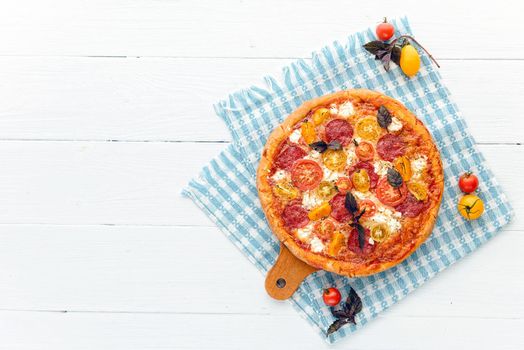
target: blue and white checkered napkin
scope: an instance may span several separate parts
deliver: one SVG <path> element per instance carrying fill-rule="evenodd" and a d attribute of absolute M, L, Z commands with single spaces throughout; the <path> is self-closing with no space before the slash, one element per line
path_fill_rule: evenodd
<path fill-rule="evenodd" d="M 325 331 L 334 320 L 329 310 L 322 302 L 322 288 L 335 285 L 346 298 L 350 286 L 354 287 L 363 300 L 363 311 L 357 316 L 357 325 L 345 326 L 326 339 L 330 344 L 352 333 L 441 271 L 473 251 L 496 234 L 511 219 L 512 209 L 477 147 L 448 91 L 441 82 L 441 77 L 426 55 L 422 53 L 422 68 L 414 78 L 408 79 L 396 66 L 389 72 L 385 72 L 381 64 L 362 48 L 363 44 L 374 39 L 374 32 L 369 29 L 350 36 L 346 42 L 336 42 L 313 54 L 311 61 L 299 60 L 284 68 L 280 77 L 265 77 L 266 86 L 249 88 L 232 94 L 215 106 L 218 115 L 226 122 L 232 133 L 234 142 L 204 168 L 199 176 L 191 181 L 184 191 L 220 228 L 225 234 L 265 275 L 274 263 L 279 251 L 279 243 L 269 228 L 260 205 L 255 184 L 255 172 L 261 151 L 271 130 L 302 103 L 315 97 L 336 91 L 353 88 L 366 88 L 380 91 L 399 100 L 425 122 L 441 152 L 445 175 L 445 191 L 439 215 L 432 235 L 420 248 L 401 264 L 384 272 L 369 277 L 352 279 L 323 271 L 316 272 L 308 277 L 291 299 L 293 305 L 314 327 L 321 336 L 325 338 Z M 455 207 L 460 196 L 457 182 L 459 174 L 471 170 L 480 177 L 479 194 L 485 204 L 485 213 L 480 219 L 470 222 L 463 220 Z M 398 33 L 411 34 L 407 18 L 393 21 Z"/>

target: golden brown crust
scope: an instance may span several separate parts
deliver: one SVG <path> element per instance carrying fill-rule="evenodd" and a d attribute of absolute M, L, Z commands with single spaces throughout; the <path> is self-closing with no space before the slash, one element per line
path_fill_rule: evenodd
<path fill-rule="evenodd" d="M 260 201 L 272 231 L 286 246 L 295 256 L 311 265 L 325 270 L 352 277 L 371 275 L 385 270 L 400 263 L 405 259 L 423 243 L 431 233 L 438 213 L 442 197 L 444 180 L 441 160 L 439 152 L 433 142 L 431 135 L 422 122 L 401 103 L 392 98 L 377 92 L 363 89 L 358 89 L 338 92 L 320 97 L 306 102 L 296 110 L 280 125 L 271 133 L 262 153 L 257 173 L 257 184 Z M 418 231 L 413 242 L 400 253 L 396 259 L 383 262 L 375 262 L 371 264 L 350 262 L 315 253 L 303 248 L 291 237 L 274 205 L 274 198 L 268 178 L 273 166 L 273 160 L 277 156 L 281 142 L 287 138 L 296 124 L 302 120 L 313 108 L 342 100 L 348 100 L 369 102 L 376 106 L 384 105 L 391 113 L 401 120 L 404 125 L 412 128 L 415 133 L 421 136 L 423 141 L 429 148 L 427 152 L 429 165 L 428 170 L 433 176 L 434 195 L 425 216 L 425 219 Z"/>

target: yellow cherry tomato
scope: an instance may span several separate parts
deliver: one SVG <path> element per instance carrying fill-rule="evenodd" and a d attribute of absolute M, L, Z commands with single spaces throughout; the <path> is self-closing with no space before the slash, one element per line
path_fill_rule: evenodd
<path fill-rule="evenodd" d="M 339 171 L 344 169 L 346 165 L 347 157 L 346 153 L 342 150 L 337 150 L 327 149 L 322 155 L 323 162 L 325 166 L 329 169 L 333 171 Z"/>
<path fill-rule="evenodd" d="M 367 116 L 357 121 L 355 127 L 357 135 L 364 139 L 374 141 L 372 140 L 377 140 L 381 132 L 381 129 L 377 121 L 376 117 L 371 116 Z"/>
<path fill-rule="evenodd" d="M 329 109 L 325 108 L 320 108 L 316 110 L 315 111 L 312 116 L 313 123 L 316 125 L 319 125 L 323 123 L 330 115 L 330 113 Z"/>
<path fill-rule="evenodd" d="M 417 74 L 419 70 L 420 66 L 420 61 L 421 63 L 420 57 L 417 51 L 413 46 L 409 44 L 404 46 L 401 50 L 400 61 L 400 66 L 402 70 L 407 76 L 411 77 Z"/>
<path fill-rule="evenodd" d="M 371 228 L 370 236 L 373 240 L 377 242 L 381 242 L 385 240 L 389 235 L 390 234 L 389 230 L 385 224 L 377 224 Z"/>
<path fill-rule="evenodd" d="M 345 239 L 346 241 L 345 235 L 338 231 L 337 230 L 334 234 L 332 239 L 328 247 L 328 254 L 332 256 L 337 256 L 340 250 L 345 244 Z"/>
<path fill-rule="evenodd" d="M 321 198 L 325 199 L 329 199 L 336 194 L 336 188 L 334 184 L 332 182 L 328 181 L 322 181 L 318 186 L 317 192 Z"/>
<path fill-rule="evenodd" d="M 412 176 L 411 162 L 410 161 L 407 157 L 403 156 L 399 157 L 395 160 L 394 165 L 395 169 L 399 172 L 401 176 L 404 181 L 409 181 Z"/>
<path fill-rule="evenodd" d="M 360 169 L 353 173 L 352 178 L 353 187 L 358 191 L 362 192 L 366 192 L 369 190 L 370 186 L 370 179 L 368 174 L 366 170 L 364 169 Z"/>
<path fill-rule="evenodd" d="M 331 212 L 331 206 L 327 201 L 319 206 L 309 211 L 308 216 L 311 221 L 315 221 L 321 219 L 321 218 L 329 216 Z"/>
<path fill-rule="evenodd" d="M 462 197 L 459 201 L 458 206 L 459 213 L 465 218 L 469 220 L 473 220 L 479 218 L 483 214 L 484 210 L 484 205 L 482 199 L 475 195 L 471 194 L 467 194 Z"/>
<path fill-rule="evenodd" d="M 428 195 L 426 187 L 422 184 L 418 182 L 409 182 L 407 186 L 409 191 L 411 192 L 411 193 L 417 200 L 422 201 L 426 200 L 426 199 Z"/>
<path fill-rule="evenodd" d="M 299 194 L 299 190 L 296 188 L 291 184 L 287 182 L 277 182 L 273 188 L 273 193 L 278 197 L 282 199 L 291 200 L 297 198 Z"/>
<path fill-rule="evenodd" d="M 307 121 L 301 125 L 301 132 L 302 136 L 307 144 L 309 144 L 313 143 L 316 139 L 316 133 L 314 125 L 311 122 Z"/>

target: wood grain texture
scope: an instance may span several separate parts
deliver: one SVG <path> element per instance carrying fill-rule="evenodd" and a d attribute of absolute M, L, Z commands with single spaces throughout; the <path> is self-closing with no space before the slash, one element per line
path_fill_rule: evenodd
<path fill-rule="evenodd" d="M 247 86 L 263 84 L 262 77 L 268 74 L 277 75 L 282 67 L 292 61 L 284 59 L 210 59 L 112 58 L 0 57 L 0 80 L 9 84 L 0 84 L 0 94 L 3 98 L 0 108 L 0 139 L 51 140 L 69 140 L 172 141 L 230 141 L 230 135 L 224 124 L 215 114 L 212 105 L 229 93 Z M 523 143 L 524 118 L 520 118 L 520 104 L 514 102 L 524 100 L 524 90 L 520 87 L 524 77 L 524 61 L 470 61 L 457 60 L 441 62 L 441 72 L 478 143 Z"/>
<path fill-rule="evenodd" d="M 283 243 L 281 243 L 279 255 L 273 267 L 267 273 L 265 281 L 265 289 L 269 296 L 277 300 L 285 300 L 291 297 L 306 277 L 317 270 L 317 269 L 307 264 L 296 257 L 289 251 Z"/>
<path fill-rule="evenodd" d="M 216 227 L 182 226 L 89 225 L 0 225 L 0 262 L 4 272 L 0 276 L 0 310 L 34 310 L 56 312 L 199 314 L 250 314 L 295 315 L 295 310 L 287 303 L 279 303 L 268 297 L 264 289 L 264 277 L 223 235 Z M 478 251 L 430 281 L 389 311 L 388 315 L 397 317 L 518 319 L 524 317 L 524 302 L 520 296 L 524 281 L 516 277 L 524 268 L 524 260 L 519 258 L 524 239 L 523 231 L 505 231 Z M 195 253 L 204 249 L 206 254 Z"/>
<path fill-rule="evenodd" d="M 523 6 L 521 1 L 515 0 L 492 2 L 447 0 L 427 3 L 422 6 L 415 0 L 404 1 L 400 4 L 389 1 L 358 3 L 358 11 L 345 0 L 331 0 L 320 2 L 313 0 L 281 1 L 277 0 L 255 1 L 234 0 L 217 3 L 211 0 L 196 2 L 192 1 L 104 0 L 52 0 L 47 2 L 11 0 L 3 3 L 0 13 L 0 32 L 8 34 L 3 37 L 0 55 L 105 56 L 248 57 L 308 57 L 311 51 L 320 48 L 332 40 L 346 37 L 348 33 L 361 30 L 381 21 L 383 16 L 395 17 L 408 15 L 419 39 L 439 58 L 492 58 L 507 59 L 524 58 L 524 47 L 518 39 L 520 16 Z"/>
<path fill-rule="evenodd" d="M 454 1 L 360 2 L 357 13 L 347 1 L 245 1 L 50 0 L 6 0 L 0 6 L 0 165 L 0 336 L 0 349 L 207 349 L 328 348 L 287 303 L 277 303 L 265 294 L 263 277 L 190 201 L 180 196 L 181 187 L 231 139 L 224 124 L 214 115 L 212 104 L 234 90 L 257 83 L 297 57 L 308 59 L 311 51 L 379 21 L 382 16 L 408 15 L 419 40 L 440 60 L 442 73 L 484 155 L 509 197 L 518 215 L 500 236 L 431 281 L 350 338 L 333 348 L 372 349 L 524 349 L 523 326 L 524 313 L 522 269 L 524 192 L 518 175 L 524 172 L 523 128 L 520 105 L 524 95 L 520 82 L 524 80 L 524 45 L 518 36 L 524 3 L 515 0 L 502 2 Z"/>

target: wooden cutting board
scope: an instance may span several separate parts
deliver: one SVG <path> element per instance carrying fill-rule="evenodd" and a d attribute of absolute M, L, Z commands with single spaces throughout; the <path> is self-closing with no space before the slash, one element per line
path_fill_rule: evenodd
<path fill-rule="evenodd" d="M 279 300 L 284 300 L 290 298 L 300 285 L 305 278 L 312 273 L 318 270 L 318 269 L 307 264 L 293 255 L 282 242 L 280 245 L 280 253 L 274 265 L 268 272 L 265 282 L 265 288 L 268 294 L 273 298 Z"/>

